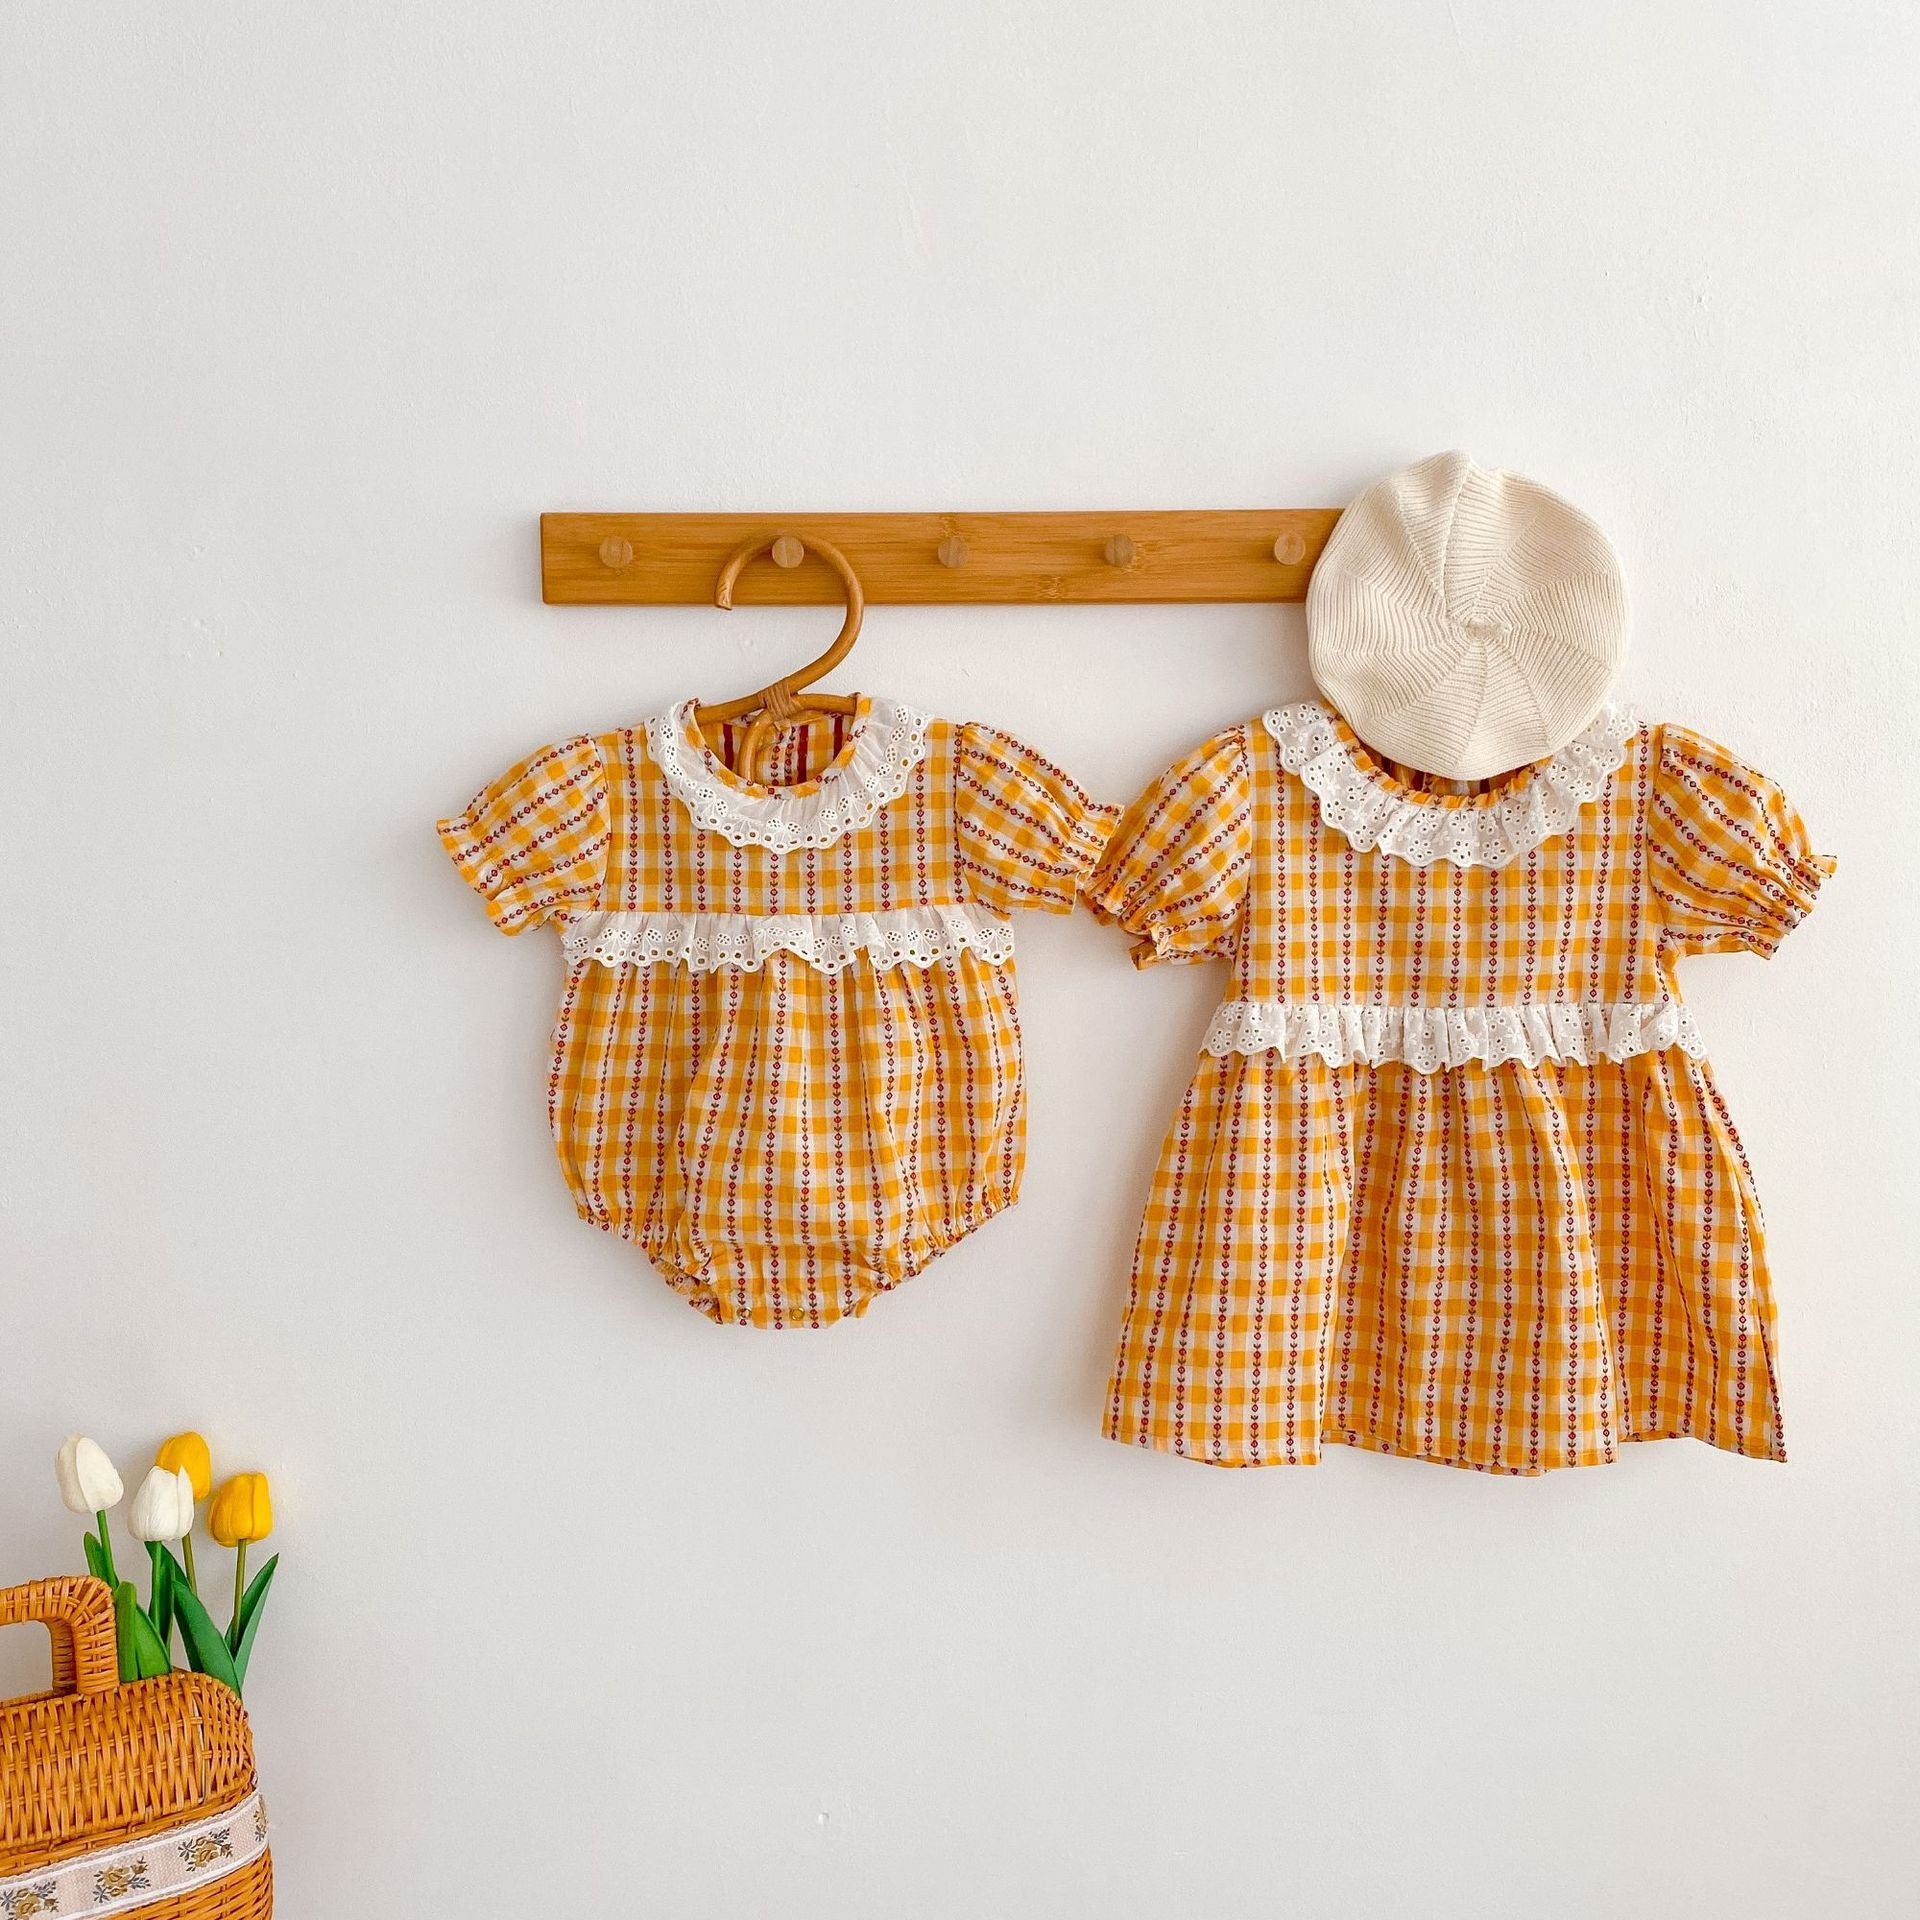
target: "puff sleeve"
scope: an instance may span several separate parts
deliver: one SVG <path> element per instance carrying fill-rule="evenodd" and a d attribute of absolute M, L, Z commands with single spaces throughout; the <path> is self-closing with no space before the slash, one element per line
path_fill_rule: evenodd
<path fill-rule="evenodd" d="M 1010 736 L 985 726 L 969 724 L 957 728 L 954 753 L 955 859 L 960 888 L 965 898 L 998 911 L 1032 908 L 1058 913 L 1071 911 L 1118 818 L 1120 809 L 1094 801 L 1060 769 Z"/>
<path fill-rule="evenodd" d="M 463 879 L 481 895 L 490 917 L 505 934 L 517 934 L 547 921 L 557 910 L 595 908 L 606 875 L 610 843 L 610 805 L 602 756 L 594 740 L 586 737 L 540 750 L 485 787 L 459 815 L 438 822 L 437 833 Z"/>
<path fill-rule="evenodd" d="M 1682 953 L 1749 951 L 1767 957 L 1812 907 L 1823 880 L 1836 869 L 1833 857 L 1814 852 L 1803 821 L 1775 783 L 1739 762 L 1726 749 L 1687 729 L 1659 728 L 1649 806 L 1650 885 L 1659 906 L 1667 947 Z"/>
<path fill-rule="evenodd" d="M 1087 897 L 1094 912 L 1136 936 L 1131 957 L 1138 968 L 1160 961 L 1191 962 L 1233 954 L 1248 889 L 1253 854 L 1253 795 L 1247 729 L 1237 728 L 1205 743 L 1152 783 L 1124 813 L 1090 886 Z"/>

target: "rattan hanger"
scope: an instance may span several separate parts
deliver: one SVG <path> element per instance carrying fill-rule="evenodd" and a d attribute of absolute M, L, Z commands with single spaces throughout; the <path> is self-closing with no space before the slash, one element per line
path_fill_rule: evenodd
<path fill-rule="evenodd" d="M 749 561 L 766 552 L 782 567 L 797 567 L 809 546 L 838 574 L 846 592 L 846 615 L 839 633 L 826 651 L 802 668 L 753 693 L 730 701 L 699 705 L 694 714 L 695 725 L 705 734 L 709 726 L 755 714 L 741 745 L 737 773 L 752 781 L 757 755 L 772 730 L 808 713 L 853 715 L 859 707 L 856 696 L 817 694 L 802 700 L 799 696 L 847 656 L 861 628 L 865 602 L 859 578 L 840 548 L 817 536 L 805 541 L 787 531 L 772 537 L 758 535 L 739 546 L 725 563 L 715 588 L 715 606 L 731 610 L 737 577 Z"/>

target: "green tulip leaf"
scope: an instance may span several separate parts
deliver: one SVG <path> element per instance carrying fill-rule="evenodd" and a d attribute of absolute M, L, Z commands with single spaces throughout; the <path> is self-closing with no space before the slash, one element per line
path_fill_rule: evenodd
<path fill-rule="evenodd" d="M 268 1588 L 278 1564 L 279 1555 L 275 1554 L 261 1570 L 248 1587 L 235 1623 L 239 1630 L 237 1642 L 232 1647 L 237 1686 L 243 1687 Z"/>
<path fill-rule="evenodd" d="M 154 1630 L 163 1648 L 170 1644 L 173 1612 L 172 1591 L 172 1561 L 163 1543 L 157 1541 L 147 1543 L 152 1570 L 148 1612 Z"/>
<path fill-rule="evenodd" d="M 131 1615 L 131 1626 L 135 1647 L 136 1661 L 141 1679 L 156 1677 L 172 1672 L 172 1663 L 166 1647 L 159 1637 L 147 1615 L 136 1606 Z"/>
<path fill-rule="evenodd" d="M 266 1565 L 259 1569 L 243 1593 L 228 1628 L 227 1637 L 230 1650 L 236 1650 L 246 1630 L 250 1617 L 264 1596 L 278 1562 L 278 1555 L 274 1554 Z"/>
<path fill-rule="evenodd" d="M 171 1627 L 179 1621 L 180 1612 L 178 1596 L 183 1592 L 193 1592 L 192 1586 L 180 1561 L 170 1546 L 164 1543 L 152 1543 L 152 1550 L 164 1561 L 169 1619 L 167 1628 L 162 1629 L 162 1637 L 170 1644 Z M 185 1640 L 184 1624 L 181 1624 L 182 1641 Z"/>
<path fill-rule="evenodd" d="M 192 1671 L 209 1674 L 239 1693 L 240 1687 L 232 1656 L 221 1633 L 197 1595 L 182 1581 L 174 1589 L 174 1606 Z"/>
<path fill-rule="evenodd" d="M 125 1685 L 141 1678 L 139 1652 L 135 1637 L 134 1620 L 141 1617 L 137 1593 L 131 1582 L 120 1582 L 114 1590 L 114 1601 L 119 1680 Z"/>
<path fill-rule="evenodd" d="M 103 1555 L 99 1540 L 93 1532 L 90 1531 L 83 1536 L 87 1563 L 89 1571 L 94 1577 L 104 1580 L 108 1578 Z"/>

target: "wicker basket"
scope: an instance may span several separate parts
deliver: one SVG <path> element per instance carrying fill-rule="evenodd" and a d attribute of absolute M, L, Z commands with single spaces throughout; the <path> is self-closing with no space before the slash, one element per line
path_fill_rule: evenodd
<path fill-rule="evenodd" d="M 119 1683 L 113 1605 L 109 1587 L 93 1578 L 61 1578 L 0 1590 L 0 1624 L 45 1623 L 53 1648 L 53 1691 L 0 1702 L 0 1920 L 37 1920 L 41 1916 L 137 1914 L 143 1920 L 264 1920 L 272 1911 L 272 1866 L 245 1711 L 231 1690 L 207 1676 L 180 1672 L 131 1684 Z"/>

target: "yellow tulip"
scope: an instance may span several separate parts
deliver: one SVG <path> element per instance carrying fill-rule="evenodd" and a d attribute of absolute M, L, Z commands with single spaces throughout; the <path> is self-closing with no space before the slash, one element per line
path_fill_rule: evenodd
<path fill-rule="evenodd" d="M 215 1493 L 208 1515 L 209 1530 L 220 1545 L 230 1547 L 266 1539 L 272 1530 L 272 1511 L 268 1479 L 264 1473 L 243 1473 L 232 1477 Z"/>
<path fill-rule="evenodd" d="M 190 1478 L 195 1502 L 205 1502 L 212 1485 L 211 1457 L 207 1441 L 198 1432 L 186 1432 L 167 1439 L 158 1450 L 155 1464 L 171 1472 L 186 1471 Z"/>
<path fill-rule="evenodd" d="M 231 1477 L 215 1494 L 208 1515 L 209 1530 L 220 1545 L 236 1549 L 232 1630 L 237 1633 L 246 1583 L 247 1544 L 267 1538 L 273 1526 L 268 1476 L 261 1473 L 245 1473 Z"/>

